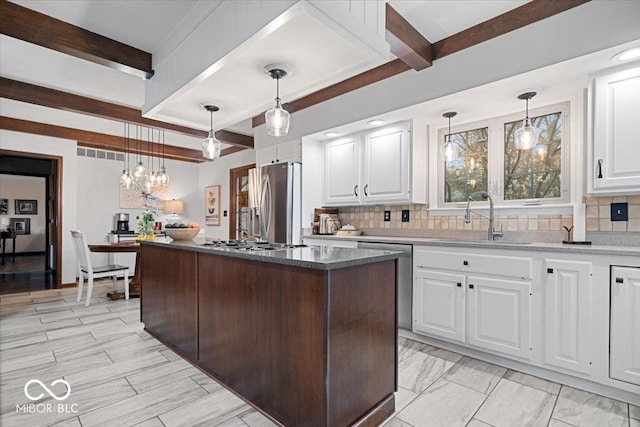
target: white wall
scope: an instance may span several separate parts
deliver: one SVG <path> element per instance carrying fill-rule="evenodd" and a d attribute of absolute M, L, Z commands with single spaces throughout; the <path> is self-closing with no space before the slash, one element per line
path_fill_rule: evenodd
<path fill-rule="evenodd" d="M 77 173 L 76 150 L 76 142 L 57 138 L 33 135 L 4 130 L 0 130 L 0 149 L 10 150 L 27 153 L 36 153 L 62 157 L 62 181 L 63 189 L 62 204 L 63 208 L 62 215 L 62 268 L 61 279 L 63 284 L 75 282 L 75 257 L 72 246 L 70 230 L 75 229 L 77 221 L 76 207 L 78 198 L 76 189 Z"/>
<path fill-rule="evenodd" d="M 230 209 L 229 200 L 229 191 L 230 187 L 229 170 L 235 168 L 255 163 L 255 150 L 244 150 L 239 152 L 220 158 L 212 162 L 207 162 L 199 164 L 199 176 L 198 180 L 200 189 L 199 199 L 197 204 L 199 213 L 193 217 L 201 226 L 205 231 L 206 238 L 227 240 L 229 237 L 229 217 L 221 216 L 220 226 L 206 226 L 204 221 L 205 211 L 204 188 L 214 185 L 221 185 L 221 202 L 220 207 L 221 213 Z"/>
<path fill-rule="evenodd" d="M 15 253 L 30 252 L 45 252 L 46 246 L 46 179 L 42 177 L 35 177 L 29 176 L 0 174 L 0 198 L 9 199 L 8 214 L 3 220 L 11 218 L 30 219 L 30 234 L 17 236 L 15 243 L 16 244 Z M 19 215 L 15 213 L 15 199 L 37 200 L 37 215 Z"/>
<path fill-rule="evenodd" d="M 324 143 L 309 137 L 302 139 L 303 150 L 302 151 L 302 207 L 301 218 L 303 234 L 311 234 L 314 209 L 322 206 L 322 197 L 324 169 Z"/>

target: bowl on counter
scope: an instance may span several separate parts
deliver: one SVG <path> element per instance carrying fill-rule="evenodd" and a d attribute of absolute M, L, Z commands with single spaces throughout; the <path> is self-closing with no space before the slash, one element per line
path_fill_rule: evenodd
<path fill-rule="evenodd" d="M 194 238 L 199 234 L 200 228 L 166 228 L 165 226 L 164 230 L 165 234 L 174 240 L 190 240 Z"/>

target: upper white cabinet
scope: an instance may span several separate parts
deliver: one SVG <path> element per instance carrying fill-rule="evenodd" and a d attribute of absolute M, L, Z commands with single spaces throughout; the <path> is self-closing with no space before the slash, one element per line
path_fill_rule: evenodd
<path fill-rule="evenodd" d="M 588 168 L 588 192 L 594 194 L 622 194 L 640 192 L 640 148 L 638 144 L 637 125 L 640 108 L 640 67 L 630 68 L 618 68 L 593 76 L 590 88 L 590 145 Z"/>
<path fill-rule="evenodd" d="M 273 145 L 256 150 L 256 166 L 262 166 L 270 164 L 290 162 L 301 162 L 302 157 L 301 146 L 301 140 L 298 139 Z"/>
<path fill-rule="evenodd" d="M 611 270 L 611 288 L 610 363 L 610 377 L 616 379 L 640 386 L 640 268 L 623 267 L 613 266 Z"/>
<path fill-rule="evenodd" d="M 426 125 L 411 129 L 411 123 L 403 122 L 368 132 L 363 132 L 330 142 L 325 145 L 325 156 L 323 206 L 345 206 L 361 204 L 371 204 L 426 203 Z M 417 138 L 415 134 L 424 135 L 424 139 Z"/>

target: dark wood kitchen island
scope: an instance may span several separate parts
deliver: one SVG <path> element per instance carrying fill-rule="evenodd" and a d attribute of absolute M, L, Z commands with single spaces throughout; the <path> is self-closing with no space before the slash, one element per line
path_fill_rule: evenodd
<path fill-rule="evenodd" d="M 397 387 L 396 261 L 398 253 L 359 249 L 312 247 L 250 252 L 207 247 L 191 242 L 176 241 L 169 243 L 146 241 L 141 243 L 141 318 L 146 330 L 274 420 L 286 426 L 376 426 L 393 413 L 395 407 L 394 392 Z"/>

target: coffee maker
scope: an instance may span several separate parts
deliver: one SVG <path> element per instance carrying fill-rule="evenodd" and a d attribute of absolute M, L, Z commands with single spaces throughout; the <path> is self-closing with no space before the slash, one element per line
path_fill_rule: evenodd
<path fill-rule="evenodd" d="M 114 231 L 119 234 L 122 233 L 130 233 L 129 224 L 129 213 L 117 213 L 114 217 Z"/>

